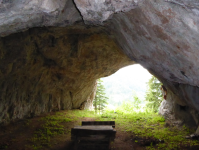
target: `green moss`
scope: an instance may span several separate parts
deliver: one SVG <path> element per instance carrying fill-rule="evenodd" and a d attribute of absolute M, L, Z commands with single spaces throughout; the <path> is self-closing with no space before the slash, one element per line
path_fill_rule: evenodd
<path fill-rule="evenodd" d="M 122 111 L 120 110 L 115 113 L 112 111 L 108 110 L 102 114 L 100 120 L 115 120 L 116 122 L 116 127 L 118 127 L 129 133 L 142 139 L 157 139 L 157 141 L 163 141 L 165 142 L 160 142 L 157 144 L 150 144 L 152 145 L 146 147 L 146 149 L 152 150 L 153 149 L 170 149 L 168 150 L 175 149 L 180 149 L 183 147 L 190 147 L 194 145 L 199 145 L 196 141 L 185 139 L 185 136 L 190 134 L 194 132 L 194 131 L 184 126 L 182 128 L 172 127 L 165 127 L 165 119 L 161 116 L 155 113 L 151 112 L 134 112 L 132 111 L 128 113 L 129 112 Z M 139 141 L 135 140 L 137 144 L 137 142 Z"/>
<path fill-rule="evenodd" d="M 69 133 L 69 131 L 68 130 L 64 128 L 64 123 L 70 122 L 75 120 L 71 118 L 70 115 L 66 114 L 66 112 L 60 112 L 53 115 L 41 118 L 41 124 L 40 128 L 35 131 L 33 136 L 30 141 L 32 142 L 32 149 L 36 150 L 38 149 L 42 149 L 43 146 L 47 147 L 51 147 L 51 142 L 52 144 L 51 138 L 58 135 Z"/>
<path fill-rule="evenodd" d="M 185 147 L 191 147 L 195 145 L 199 145 L 197 141 L 186 139 L 184 137 L 194 132 L 194 131 L 184 126 L 182 128 L 172 127 L 165 127 L 165 120 L 159 115 L 155 113 L 149 112 L 125 112 L 120 110 L 116 113 L 112 110 L 107 110 L 102 114 L 96 114 L 92 111 L 72 110 L 70 111 L 65 111 L 56 113 L 56 115 L 50 116 L 45 117 L 41 118 L 42 125 L 39 129 L 35 131 L 33 136 L 31 139 L 32 145 L 32 149 L 38 150 L 45 146 L 46 147 L 51 147 L 53 137 L 65 134 L 70 134 L 70 129 L 66 129 L 64 126 L 65 123 L 75 121 L 77 126 L 77 124 L 81 125 L 81 120 L 85 117 L 103 121 L 108 120 L 110 121 L 113 120 L 116 122 L 116 129 L 119 128 L 124 131 L 130 133 L 133 137 L 137 137 L 143 139 L 156 139 L 156 141 L 163 141 L 154 144 L 153 142 L 145 148 L 149 150 L 162 149 L 168 150 L 175 149 L 182 149 Z M 135 139 L 134 141 L 139 144 L 139 140 Z"/>

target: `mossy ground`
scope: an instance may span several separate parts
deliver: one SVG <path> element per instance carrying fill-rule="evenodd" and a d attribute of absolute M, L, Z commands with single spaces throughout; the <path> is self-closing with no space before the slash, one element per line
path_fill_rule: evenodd
<path fill-rule="evenodd" d="M 19 150 L 41 150 L 54 149 L 58 150 L 65 149 L 70 149 L 72 150 L 73 146 L 70 137 L 70 132 L 72 127 L 76 125 L 80 125 L 82 120 L 102 120 L 114 120 L 116 123 L 116 127 L 117 133 L 115 142 L 112 143 L 112 150 L 118 150 L 120 149 L 118 145 L 121 145 L 121 147 L 127 146 L 129 148 L 125 148 L 128 150 L 131 145 L 135 149 L 145 149 L 150 150 L 155 149 L 168 150 L 177 149 L 181 150 L 192 149 L 199 149 L 199 144 L 198 140 L 185 139 L 185 136 L 193 133 L 194 131 L 187 128 L 188 127 L 183 126 L 179 128 L 173 126 L 165 127 L 165 121 L 162 117 L 157 114 L 150 112 L 126 112 L 117 110 L 116 114 L 113 110 L 108 110 L 101 114 L 96 114 L 92 111 L 70 110 L 72 111 L 62 111 L 44 116 L 31 119 L 27 119 L 17 123 L 5 127 L 1 127 L 0 136 L 1 141 L 0 144 L 0 149 Z"/>
<path fill-rule="evenodd" d="M 70 110 L 68 111 L 57 112 L 53 115 L 48 115 L 40 119 L 42 122 L 41 127 L 36 130 L 35 130 L 33 135 L 31 139 L 30 140 L 32 143 L 31 147 L 35 150 L 40 149 L 45 149 L 42 147 L 49 148 L 49 150 L 52 146 L 57 144 L 56 141 L 56 137 L 58 138 L 62 135 L 66 135 L 70 136 L 71 128 L 72 127 L 68 127 L 69 123 L 75 123 L 75 125 L 81 125 L 81 122 L 82 118 L 86 117 L 90 117 L 95 118 L 96 116 L 96 115 L 88 111 L 73 110 L 73 111 Z"/>
<path fill-rule="evenodd" d="M 116 124 L 116 126 L 132 135 L 132 139 L 133 139 L 135 143 L 137 143 L 147 149 L 147 150 L 160 149 L 168 150 L 177 149 L 181 150 L 182 149 L 199 149 L 199 140 L 187 139 L 184 137 L 191 134 L 194 133 L 194 129 L 190 129 L 185 126 L 179 127 L 172 126 L 166 127 L 164 118 L 157 114 L 152 112 L 137 112 L 125 113 L 121 111 L 117 111 L 116 113 L 113 111 L 105 111 L 101 116 L 100 120 L 115 120 Z"/>

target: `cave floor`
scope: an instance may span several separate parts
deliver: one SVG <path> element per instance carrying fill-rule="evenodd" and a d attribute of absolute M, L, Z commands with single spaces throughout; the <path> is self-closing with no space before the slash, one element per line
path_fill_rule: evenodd
<path fill-rule="evenodd" d="M 74 144 L 71 140 L 71 134 L 70 132 L 72 127 L 76 125 L 81 125 L 81 121 L 93 121 L 99 119 L 91 115 L 90 117 L 86 116 L 80 111 L 75 112 L 71 111 L 64 111 L 54 112 L 46 114 L 32 118 L 21 120 L 18 121 L 5 126 L 0 126 L 0 150 L 59 150 L 74 150 Z M 119 126 L 118 127 L 116 121 L 116 136 L 114 142 L 111 143 L 111 150 L 145 150 L 147 145 L 148 147 L 152 142 L 156 142 L 155 139 L 136 139 L 136 136 L 129 133 Z M 143 141 L 140 143 L 136 141 Z M 199 149 L 196 147 L 192 149 Z M 187 148 L 184 149 L 187 150 Z"/>
<path fill-rule="evenodd" d="M 18 121 L 10 124 L 6 126 L 1 126 L 0 129 L 0 150 L 4 150 L 2 149 L 9 150 L 43 150 L 73 150 L 74 145 L 71 139 L 70 129 L 76 125 L 80 125 L 81 121 L 94 121 L 95 119 L 96 118 L 86 117 L 78 117 L 78 120 L 76 119 L 67 122 L 61 123 L 64 130 L 64 132 L 59 134 L 60 133 L 56 134 L 50 136 L 50 138 L 51 139 L 42 137 L 42 134 L 38 133 L 39 132 L 37 131 L 42 132 L 44 124 L 45 124 L 43 119 L 56 114 L 57 113 L 53 112 L 51 113 L 32 118 Z M 116 135 L 115 141 L 111 144 L 111 150 L 141 150 L 145 148 L 140 146 L 139 145 L 132 141 L 132 136 L 129 134 L 123 131 L 120 128 L 116 127 L 117 132 Z M 62 111 L 60 112 L 66 114 L 70 111 Z M 46 134 L 44 130 L 43 134 Z M 53 131 L 48 131 L 51 132 Z"/>

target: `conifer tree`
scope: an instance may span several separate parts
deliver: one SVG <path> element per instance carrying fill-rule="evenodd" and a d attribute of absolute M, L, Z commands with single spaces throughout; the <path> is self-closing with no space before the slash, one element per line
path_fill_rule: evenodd
<path fill-rule="evenodd" d="M 133 104 L 136 109 L 139 109 L 140 107 L 141 101 L 135 92 L 133 94 L 133 100 L 134 98 Z"/>
<path fill-rule="evenodd" d="M 145 96 L 145 100 L 149 103 L 147 103 L 147 107 L 148 107 L 154 110 L 154 112 L 157 112 L 160 105 L 163 99 L 161 88 L 162 83 L 155 77 L 153 75 L 147 84 L 147 91 Z"/>
<path fill-rule="evenodd" d="M 108 97 L 106 97 L 104 85 L 101 83 L 104 82 L 100 79 L 98 79 L 97 84 L 97 88 L 96 95 L 93 101 L 93 105 L 96 113 L 98 112 L 100 113 L 105 108 L 108 103 L 108 101 L 107 103 Z"/>

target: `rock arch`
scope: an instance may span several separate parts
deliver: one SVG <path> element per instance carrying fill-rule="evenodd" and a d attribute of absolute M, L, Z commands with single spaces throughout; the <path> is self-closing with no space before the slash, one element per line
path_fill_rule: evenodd
<path fill-rule="evenodd" d="M 91 94 L 97 78 L 109 75 L 122 67 L 130 64 L 139 63 L 147 69 L 161 81 L 167 89 L 167 101 L 164 101 L 161 112 L 168 114 L 174 113 L 173 118 L 179 118 L 185 122 L 189 116 L 198 124 L 199 98 L 199 80 L 198 75 L 199 53 L 198 48 L 199 30 L 198 7 L 199 3 L 195 0 L 188 1 L 184 0 L 122 0 L 118 1 L 106 0 L 62 0 L 58 1 L 50 0 L 6 1 L 2 0 L 0 6 L 1 17 L 0 32 L 1 37 L 0 42 L 0 122 L 5 123 L 16 119 L 35 115 L 54 110 L 77 108 L 92 95 Z M 187 111 L 183 112 L 185 105 Z M 187 115 L 180 115 L 186 112 Z M 169 109 L 165 109 L 169 105 Z"/>

